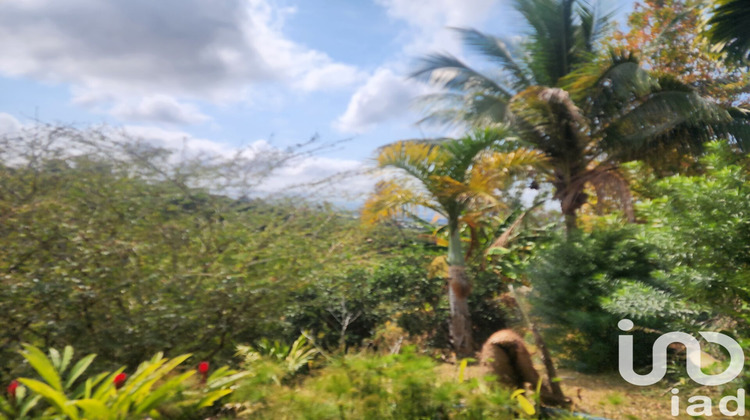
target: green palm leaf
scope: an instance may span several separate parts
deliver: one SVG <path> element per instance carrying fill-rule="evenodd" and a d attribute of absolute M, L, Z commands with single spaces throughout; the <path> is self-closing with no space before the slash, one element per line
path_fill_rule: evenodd
<path fill-rule="evenodd" d="M 750 3 L 746 0 L 717 0 L 718 7 L 713 12 L 712 16 L 708 22 L 709 28 L 706 33 L 707 37 L 714 43 L 717 51 L 727 54 L 728 59 L 740 62 L 747 62 L 750 58 Z"/>
<path fill-rule="evenodd" d="M 445 89 L 463 91 L 476 91 L 487 92 L 509 98 L 513 95 L 507 88 L 503 87 L 499 81 L 490 78 L 473 69 L 461 61 L 457 58 L 447 54 L 430 54 L 421 60 L 423 64 L 409 76 L 414 78 L 425 81 Z"/>
<path fill-rule="evenodd" d="M 508 43 L 498 38 L 480 32 L 474 29 L 456 28 L 454 29 L 460 33 L 465 44 L 482 54 L 489 60 L 499 64 L 501 69 L 510 75 L 514 90 L 521 90 L 531 85 L 532 81 L 527 69 L 513 55 L 510 48 L 508 47 Z"/>

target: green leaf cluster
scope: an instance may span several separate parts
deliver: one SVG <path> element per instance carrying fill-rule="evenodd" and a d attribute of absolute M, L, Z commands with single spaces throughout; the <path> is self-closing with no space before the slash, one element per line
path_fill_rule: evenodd
<path fill-rule="evenodd" d="M 56 349 L 50 349 L 48 356 L 36 347 L 26 344 L 22 356 L 35 371 L 39 379 L 25 377 L 18 380 L 23 386 L 17 389 L 16 396 L 9 399 L 0 398 L 0 418 L 9 419 L 39 418 L 44 419 L 99 419 L 104 420 L 142 418 L 202 418 L 201 414 L 218 400 L 232 392 L 232 387 L 236 382 L 249 375 L 249 372 L 234 371 L 224 367 L 216 370 L 204 380 L 194 380 L 195 370 L 180 372 L 176 369 L 192 355 L 186 354 L 169 360 L 160 353 L 139 365 L 135 372 L 119 385 L 115 384 L 115 379 L 124 372 L 125 368 L 90 376 L 84 376 L 96 355 L 91 354 L 73 363 L 73 347 L 67 346 L 61 355 Z"/>

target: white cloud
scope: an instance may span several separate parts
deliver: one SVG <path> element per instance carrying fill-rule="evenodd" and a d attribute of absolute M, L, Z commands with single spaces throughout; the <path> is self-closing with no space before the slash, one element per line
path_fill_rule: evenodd
<path fill-rule="evenodd" d="M 464 0 L 460 2 L 453 0 L 376 0 L 376 2 L 386 8 L 389 15 L 395 18 L 402 19 L 415 26 L 425 27 L 466 25 L 475 24 L 484 20 L 492 7 L 496 4 L 499 0 Z"/>
<path fill-rule="evenodd" d="M 351 66 L 337 63 L 330 63 L 320 66 L 314 66 L 297 80 L 293 85 L 305 91 L 311 91 L 333 89 L 345 86 L 350 86 L 366 78 L 366 74 L 358 70 Z"/>
<path fill-rule="evenodd" d="M 280 8 L 270 0 L 129 0 L 27 0 L 0 2 L 0 75 L 27 77 L 48 82 L 72 85 L 75 105 L 96 106 L 112 100 L 130 102 L 142 95 L 160 95 L 172 97 L 174 101 L 199 100 L 230 102 L 245 99 L 254 85 L 271 83 L 312 91 L 349 86 L 362 80 L 364 74 L 355 66 L 335 61 L 325 53 L 306 47 L 287 38 L 283 30 L 286 17 L 295 12 L 293 8 Z M 123 115 L 135 116 L 140 109 L 127 110 L 115 106 L 114 110 Z M 199 113 L 192 113 L 193 121 Z"/>
<path fill-rule="evenodd" d="M 445 28 L 450 27 L 473 27 L 479 25 L 486 20 L 489 13 L 500 0 L 465 0 L 461 1 L 449 0 L 376 0 L 377 3 L 386 8 L 387 13 L 393 18 L 406 22 L 411 28 L 410 33 L 404 35 L 407 40 L 404 50 L 409 55 L 422 55 L 435 50 L 454 52 L 460 52 L 460 43 L 455 34 Z"/>
<path fill-rule="evenodd" d="M 119 118 L 127 121 L 150 122 L 159 122 L 171 124 L 194 124 L 204 122 L 210 119 L 207 115 L 203 114 L 194 106 L 190 104 L 181 103 L 173 98 L 163 95 L 155 95 L 143 98 L 139 103 L 135 104 L 120 103 L 110 110 L 111 114 Z"/>
<path fill-rule="evenodd" d="M 420 91 L 419 86 L 401 76 L 395 74 L 389 68 L 380 68 L 353 94 L 345 111 L 334 123 L 334 127 L 341 132 L 358 134 L 371 130 L 375 125 L 398 115 L 402 115 L 408 111 L 411 102 Z"/>
<path fill-rule="evenodd" d="M 378 123 L 382 123 L 391 119 L 408 115 L 409 105 L 414 97 L 428 92 L 429 88 L 407 79 L 408 69 L 415 57 L 420 57 L 435 51 L 450 53 L 460 57 L 462 52 L 460 39 L 448 27 L 473 27 L 482 23 L 499 0 L 465 0 L 460 2 L 453 0 L 376 0 L 392 18 L 406 22 L 409 29 L 402 35 L 404 47 L 390 64 L 382 66 L 372 73 L 368 79 L 354 92 L 346 109 L 332 124 L 337 130 L 347 133 L 362 133 L 372 129 Z M 414 121 L 418 118 L 417 114 L 412 114 Z"/>
<path fill-rule="evenodd" d="M 276 75 L 281 75 L 289 81 L 293 86 L 309 91 L 328 89 L 348 86 L 362 79 L 364 74 L 354 66 L 333 61 L 327 54 L 316 50 L 306 48 L 284 37 L 282 31 L 285 16 L 296 12 L 293 8 L 274 9 L 267 0 L 249 0 L 246 5 L 245 21 L 242 27 L 248 43 L 252 45 L 268 65 L 271 72 Z"/>
<path fill-rule="evenodd" d="M 23 125 L 16 118 L 9 114 L 0 112 L 0 136 L 5 135 L 16 133 L 20 131 Z"/>

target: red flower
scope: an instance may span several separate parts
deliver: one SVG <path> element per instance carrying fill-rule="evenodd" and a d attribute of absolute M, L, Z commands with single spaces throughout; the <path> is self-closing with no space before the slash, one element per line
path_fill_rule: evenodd
<path fill-rule="evenodd" d="M 18 381 L 14 380 L 12 380 L 8 386 L 7 388 L 7 392 L 11 397 L 15 398 L 16 394 L 16 391 L 19 385 Z"/>
<path fill-rule="evenodd" d="M 127 374 L 123 373 L 119 373 L 114 379 L 113 382 L 114 384 L 116 389 L 120 389 L 124 384 L 127 379 Z"/>
<path fill-rule="evenodd" d="M 199 373 L 203 374 L 204 376 L 209 370 L 209 363 L 205 361 L 203 361 L 199 363 L 198 368 Z"/>

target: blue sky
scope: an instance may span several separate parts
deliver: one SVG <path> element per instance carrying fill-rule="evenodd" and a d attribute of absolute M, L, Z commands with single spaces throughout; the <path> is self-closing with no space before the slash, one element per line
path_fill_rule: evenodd
<path fill-rule="evenodd" d="M 426 88 L 405 78 L 419 56 L 435 51 L 446 52 L 471 60 L 447 26 L 473 27 L 499 36 L 518 36 L 524 31 L 508 0 L 21 0 L 0 2 L 0 116 L 0 131 L 13 131 L 36 118 L 44 122 L 75 123 L 81 125 L 104 123 L 127 129 L 135 136 L 174 147 L 184 145 L 214 153 L 227 153 L 246 146 L 283 147 L 296 144 L 318 134 L 323 142 L 350 139 L 346 144 L 300 163 L 279 175 L 301 182 L 343 170 L 355 170 L 371 157 L 376 147 L 399 139 L 444 134 L 415 124 L 420 115 L 410 102 Z M 608 7 L 619 8 L 618 19 L 622 21 L 632 1 L 611 1 Z M 352 189 L 367 189 L 369 184 L 363 180 Z"/>

